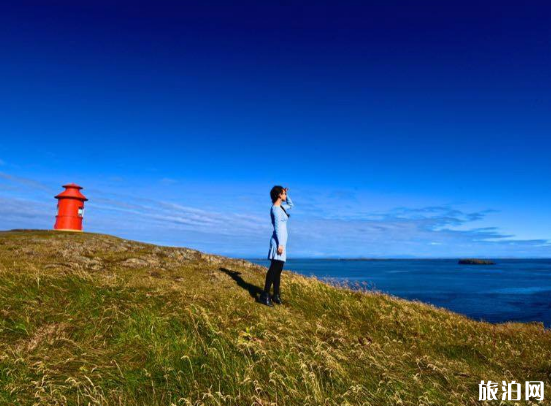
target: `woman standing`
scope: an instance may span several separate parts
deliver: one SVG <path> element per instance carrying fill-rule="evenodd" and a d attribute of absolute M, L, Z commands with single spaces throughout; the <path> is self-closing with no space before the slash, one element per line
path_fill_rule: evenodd
<path fill-rule="evenodd" d="M 288 189 L 281 186 L 274 186 L 270 193 L 271 199 L 273 204 L 271 208 L 271 220 L 274 230 L 270 242 L 270 247 L 268 257 L 272 262 L 267 273 L 264 290 L 259 299 L 261 303 L 269 306 L 273 306 L 272 300 L 277 304 L 281 304 L 280 291 L 280 278 L 284 263 L 286 260 L 286 247 L 288 235 L 287 230 L 287 223 L 289 216 L 288 212 L 293 206 L 293 202 L 287 194 Z M 270 290 L 272 283 L 274 293 L 272 298 L 270 298 Z"/>

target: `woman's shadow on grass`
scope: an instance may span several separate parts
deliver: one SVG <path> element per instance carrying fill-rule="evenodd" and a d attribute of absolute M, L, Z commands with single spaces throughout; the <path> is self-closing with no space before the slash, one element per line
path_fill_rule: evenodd
<path fill-rule="evenodd" d="M 262 289 L 257 286 L 245 281 L 241 276 L 241 272 L 235 271 L 230 270 L 222 267 L 220 270 L 228 275 L 236 282 L 238 286 L 248 291 L 251 297 L 258 301 L 258 295 L 262 294 Z"/>

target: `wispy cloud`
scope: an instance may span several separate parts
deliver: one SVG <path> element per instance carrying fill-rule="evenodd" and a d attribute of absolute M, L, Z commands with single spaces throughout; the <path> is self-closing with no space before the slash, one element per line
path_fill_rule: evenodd
<path fill-rule="evenodd" d="M 3 179 L 7 181 L 27 187 L 43 190 L 44 191 L 53 192 L 53 188 L 52 188 L 45 184 L 39 181 L 29 178 L 12 175 L 4 172 L 0 172 L 0 179 Z"/>
<path fill-rule="evenodd" d="M 27 228 L 49 228 L 53 226 L 55 213 L 55 206 L 51 207 L 49 205 L 28 199 L 8 197 L 0 197 L 0 229 Z"/>
<path fill-rule="evenodd" d="M 177 184 L 178 182 L 178 180 L 170 178 L 162 178 L 159 182 L 164 185 L 168 185 L 166 186 Z"/>
<path fill-rule="evenodd" d="M 357 193 L 351 190 L 337 189 L 339 190 L 334 190 L 330 192 L 329 191 L 328 198 L 333 199 L 346 200 L 353 201 L 357 201 Z"/>
<path fill-rule="evenodd" d="M 415 207 L 392 207 L 386 210 L 368 211 L 355 194 L 335 192 L 330 194 L 342 204 L 343 199 L 350 203 L 344 211 L 341 204 L 336 208 L 332 199 L 301 198 L 300 193 L 294 198 L 296 205 L 289 224 L 290 228 L 289 251 L 291 256 L 390 257 L 408 256 L 419 257 L 444 257 L 470 255 L 497 256 L 551 256 L 551 243 L 545 239 L 518 239 L 512 234 L 491 226 L 476 226 L 482 221 L 487 224 L 495 210 L 465 211 L 451 204 Z M 141 192 L 138 196 L 133 190 L 122 185 L 112 186 L 92 185 L 89 189 L 91 199 L 86 205 L 85 224 L 86 230 L 113 234 L 145 241 L 173 245 L 188 246 L 206 251 L 235 256 L 263 256 L 267 253 L 269 240 L 272 230 L 265 202 L 255 204 L 259 196 L 242 194 L 229 198 L 216 197 L 210 209 L 196 203 L 199 192 L 190 198 L 184 195 L 180 201 L 143 197 L 157 194 Z M 0 200 L 0 228 L 50 228 L 54 222 L 55 209 L 54 190 L 41 181 L 16 176 L 0 172 L 2 196 Z M 46 195 L 21 197 L 9 185 L 29 189 L 48 190 L 48 200 L 44 200 Z"/>

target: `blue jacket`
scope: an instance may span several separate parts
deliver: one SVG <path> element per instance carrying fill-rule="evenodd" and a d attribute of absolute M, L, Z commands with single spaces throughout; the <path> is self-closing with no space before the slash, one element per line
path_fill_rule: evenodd
<path fill-rule="evenodd" d="M 271 220 L 274 230 L 270 240 L 270 246 L 268 255 L 268 259 L 274 259 L 282 261 L 286 261 L 288 235 L 287 228 L 287 223 L 289 216 L 285 214 L 284 210 L 279 206 L 272 205 L 270 213 L 271 217 Z M 287 200 L 280 205 L 288 212 L 294 205 L 289 196 L 287 196 Z M 283 246 L 284 248 L 283 254 L 279 255 L 277 251 L 278 246 Z"/>

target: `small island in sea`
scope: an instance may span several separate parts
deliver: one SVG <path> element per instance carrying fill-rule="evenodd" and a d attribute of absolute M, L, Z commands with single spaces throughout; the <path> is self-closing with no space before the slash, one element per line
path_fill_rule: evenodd
<path fill-rule="evenodd" d="M 474 259 L 459 259 L 458 264 L 463 265 L 495 265 L 495 262 L 491 261 L 492 260 Z"/>

